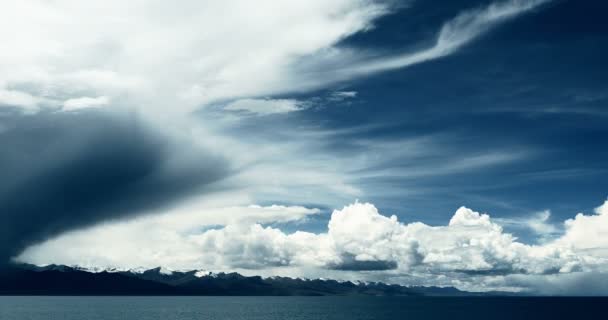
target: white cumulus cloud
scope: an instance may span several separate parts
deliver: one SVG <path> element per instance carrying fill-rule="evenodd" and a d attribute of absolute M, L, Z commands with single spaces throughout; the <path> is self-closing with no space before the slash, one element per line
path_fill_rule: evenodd
<path fill-rule="evenodd" d="M 406 224 L 398 221 L 397 217 L 381 215 L 373 204 L 356 203 L 332 212 L 326 233 L 315 233 L 300 231 L 289 233 L 263 223 L 297 221 L 320 212 L 314 209 L 278 206 L 264 207 L 235 207 L 230 209 L 193 211 L 181 216 L 174 214 L 94 227 L 90 229 L 66 234 L 26 250 L 18 260 L 39 264 L 50 263 L 76 264 L 90 267 L 109 266 L 123 268 L 152 267 L 160 265 L 174 269 L 239 270 L 262 273 L 283 268 L 298 276 L 314 276 L 324 269 L 338 277 L 357 271 L 362 280 L 382 278 L 392 282 L 407 283 L 414 280 L 429 285 L 454 285 L 464 288 L 483 290 L 497 289 L 523 277 L 529 280 L 579 272 L 608 272 L 605 266 L 608 261 L 607 202 L 593 216 L 577 215 L 576 219 L 566 221 L 566 233 L 554 241 L 538 245 L 531 245 L 520 242 L 512 235 L 506 232 L 486 214 L 479 213 L 465 207 L 458 208 L 446 226 L 431 226 L 418 222 Z M 170 222 L 173 217 L 182 218 L 178 224 Z"/>

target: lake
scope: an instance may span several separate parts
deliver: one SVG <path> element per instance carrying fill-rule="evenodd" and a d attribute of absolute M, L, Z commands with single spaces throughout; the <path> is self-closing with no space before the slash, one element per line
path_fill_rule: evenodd
<path fill-rule="evenodd" d="M 44 297 L 26 297 L 0 296 L 0 320 L 36 320 L 40 319 L 87 320 L 105 319 L 170 320 L 202 319 L 217 320 L 229 319 L 234 320 L 245 319 L 276 320 L 291 319 L 313 320 L 322 319 L 467 319 L 572 319 L 601 318 L 608 303 L 608 298 L 474 297 L 298 297 Z"/>

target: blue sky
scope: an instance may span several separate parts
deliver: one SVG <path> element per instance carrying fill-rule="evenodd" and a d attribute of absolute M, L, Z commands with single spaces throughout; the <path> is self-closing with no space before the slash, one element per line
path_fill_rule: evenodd
<path fill-rule="evenodd" d="M 585 293 L 586 284 L 607 272 L 608 231 L 608 165 L 608 74 L 608 25 L 602 20 L 608 5 L 598 1 L 550 0 L 416 1 L 243 1 L 122 2 L 74 3 L 66 0 L 44 3 L 30 0 L 0 6 L 0 20 L 12 26 L 0 33 L 8 41 L 0 57 L 0 142 L 8 151 L 0 155 L 0 211 L 6 226 L 1 235 L 0 259 L 40 264 L 73 264 L 93 269 L 155 267 L 233 271 L 251 274 L 378 280 L 406 284 L 454 286 L 469 290 L 524 290 L 561 295 L 559 283 L 578 284 L 565 293 Z M 370 261 L 391 267 L 384 270 L 347 270 L 358 263 L 368 266 Z"/>
<path fill-rule="evenodd" d="M 284 97 L 307 101 L 330 95 L 334 91 L 354 91 L 357 97 L 336 102 L 324 100 L 318 108 L 243 125 L 254 134 L 274 134 L 275 126 L 317 126 L 324 129 L 361 129 L 325 142 L 328 152 L 340 153 L 359 152 L 351 144 L 360 138 L 379 143 L 391 140 L 425 138 L 441 140 L 444 145 L 432 157 L 406 161 L 399 159 L 370 165 L 376 170 L 413 169 L 436 165 L 448 165 L 465 156 L 503 155 L 513 157 L 503 163 L 457 172 L 410 178 L 386 176 L 357 180 L 368 191 L 360 200 L 372 201 L 380 207 L 398 213 L 402 219 L 438 223 L 448 218 L 454 208 L 464 204 L 501 216 L 516 216 L 551 209 L 557 221 L 562 221 L 574 212 L 587 212 L 606 196 L 607 154 L 605 144 L 607 129 L 605 64 L 607 28 L 598 12 L 602 12 L 602 4 L 590 2 L 556 1 L 503 24 L 450 56 L 412 66 L 338 84 L 322 90 Z M 431 43 L 442 23 L 466 9 L 482 6 L 488 1 L 457 1 L 444 6 L 418 2 L 379 19 L 372 30 L 345 39 L 338 46 L 369 48 L 389 53 L 415 50 Z M 383 194 L 386 189 L 393 189 L 390 195 Z"/>
<path fill-rule="evenodd" d="M 429 198 L 445 200 L 432 203 L 441 212 L 462 202 L 498 214 L 508 215 L 550 208 L 560 220 L 574 211 L 586 211 L 595 199 L 605 197 L 606 129 L 606 77 L 603 58 L 606 54 L 606 26 L 601 17 L 589 12 L 602 12 L 602 3 L 589 1 L 562 1 L 553 3 L 504 25 L 451 56 L 363 81 L 352 87 L 365 101 L 360 109 L 369 110 L 375 106 L 372 118 L 385 123 L 399 118 L 397 135 L 446 134 L 456 140 L 452 146 L 463 152 L 482 152 L 493 149 L 524 150 L 523 158 L 505 165 L 481 169 L 463 176 L 443 177 L 434 181 L 415 181 L 431 187 Z M 383 31 L 381 19 L 379 28 L 354 41 L 361 43 L 375 40 L 379 45 L 405 36 Z M 393 29 L 408 30 L 405 16 L 397 14 L 386 18 Z M 430 14 L 440 20 L 453 14 L 453 9 L 420 6 L 420 10 L 437 11 Z M 420 39 L 423 30 L 404 37 Z M 414 203 L 417 212 L 423 208 L 425 200 Z M 360 114 L 364 119 L 369 112 L 354 112 L 348 114 Z M 462 6 L 475 6 L 479 3 L 467 2 Z M 335 116 L 340 123 L 346 117 Z M 433 189 L 445 189 L 436 194 Z M 444 159 L 450 161 L 449 151 Z"/>

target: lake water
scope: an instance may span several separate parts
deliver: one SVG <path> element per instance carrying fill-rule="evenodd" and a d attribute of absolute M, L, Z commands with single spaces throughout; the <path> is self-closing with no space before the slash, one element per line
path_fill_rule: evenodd
<path fill-rule="evenodd" d="M 276 320 L 297 319 L 315 320 L 326 319 L 346 319 L 350 320 L 365 319 L 499 319 L 579 319 L 604 318 L 608 299 L 604 298 L 504 298 L 484 297 L 480 298 L 390 297 L 20 297 L 0 296 L 0 320 L 36 320 L 40 319 L 91 320 L 101 319 L 142 320 L 175 320 L 198 319 L 220 320 L 227 319 L 235 320 L 244 319 Z"/>

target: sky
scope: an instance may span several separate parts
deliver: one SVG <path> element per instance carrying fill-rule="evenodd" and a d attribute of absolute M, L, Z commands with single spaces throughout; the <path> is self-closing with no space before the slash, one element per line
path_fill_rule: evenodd
<path fill-rule="evenodd" d="M 27 0 L 0 2 L 0 178 L 0 258 L 5 262 L 76 265 L 94 270 L 162 267 L 168 270 L 236 271 L 248 275 L 307 277 L 455 287 L 475 291 L 501 290 L 570 295 L 607 295 L 608 229 L 608 64 L 608 27 L 603 16 L 608 4 L 591 0 L 507 0 L 409 1 L 333 0 L 121 1 Z"/>

